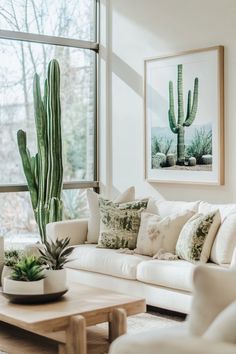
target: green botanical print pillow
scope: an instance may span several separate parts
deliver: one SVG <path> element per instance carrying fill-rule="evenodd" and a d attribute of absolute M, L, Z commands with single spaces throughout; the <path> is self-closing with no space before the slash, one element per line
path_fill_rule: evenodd
<path fill-rule="evenodd" d="M 139 229 L 141 216 L 141 212 L 146 209 L 148 200 L 139 200 L 131 202 L 123 203 L 114 203 L 111 201 L 101 198 L 99 198 L 100 218 L 100 233 L 98 243 L 98 247 L 115 249 L 124 248 L 134 249 L 136 247 L 137 237 Z"/>
<path fill-rule="evenodd" d="M 215 211 L 207 214 L 196 214 L 185 224 L 180 233 L 176 246 L 176 254 L 181 258 L 194 263 L 198 261 L 207 262 L 209 258 L 212 245 L 221 221 L 219 211 Z"/>

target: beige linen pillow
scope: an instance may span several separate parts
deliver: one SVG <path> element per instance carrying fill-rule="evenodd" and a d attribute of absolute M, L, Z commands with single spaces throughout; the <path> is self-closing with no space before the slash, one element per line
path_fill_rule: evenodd
<path fill-rule="evenodd" d="M 221 312 L 219 313 L 215 319 L 208 328 L 203 337 L 214 341 L 220 341 L 225 342 L 232 343 L 236 344 L 236 301 L 232 303 Z"/>
<path fill-rule="evenodd" d="M 176 247 L 176 254 L 181 258 L 194 263 L 199 261 L 202 262 L 207 262 L 209 258 L 213 242 L 221 221 L 219 211 L 215 211 L 205 215 L 203 214 L 196 214 L 186 223 L 182 229 L 177 242 Z"/>
<path fill-rule="evenodd" d="M 189 329 L 192 334 L 201 336 L 211 324 L 219 313 L 222 311 L 231 303 L 236 300 L 236 272 L 227 269 L 223 269 L 217 266 L 211 266 L 201 265 L 196 267 L 193 274 L 193 299 L 190 314 L 188 318 L 188 323 Z"/>
<path fill-rule="evenodd" d="M 231 262 L 234 249 L 236 246 L 236 213 L 231 213 L 233 214 L 228 215 L 225 219 L 220 227 L 213 244 L 210 257 L 211 261 L 218 264 L 230 264 Z"/>
<path fill-rule="evenodd" d="M 190 210 L 194 211 L 197 214 L 198 210 L 199 201 L 192 202 L 178 201 L 173 201 L 159 200 L 154 198 L 150 198 L 148 204 L 147 208 L 147 212 L 154 214 L 156 214 L 163 218 L 170 215 L 180 213 L 186 212 Z"/>
<path fill-rule="evenodd" d="M 138 235 L 137 242 L 137 247 L 134 252 L 136 253 L 149 256 L 153 256 L 159 251 L 174 253 L 177 241 L 181 230 L 185 223 L 193 216 L 194 212 L 192 211 L 188 211 L 177 214 L 175 214 L 162 218 L 160 216 L 146 212 L 141 213 L 141 222 Z"/>
<path fill-rule="evenodd" d="M 99 197 L 100 221 L 100 233 L 98 241 L 98 247 L 115 249 L 124 248 L 128 248 L 132 250 L 136 247 L 137 237 L 139 229 L 141 216 L 141 212 L 146 209 L 148 200 L 136 200 L 131 202 L 125 203 L 115 203 L 111 201 Z"/>
<path fill-rule="evenodd" d="M 90 213 L 89 219 L 88 220 L 88 224 L 87 243 L 97 243 L 98 241 L 99 234 L 100 230 L 100 221 L 99 200 L 99 194 L 98 194 L 91 190 L 87 190 L 87 196 Z M 132 186 L 126 190 L 115 199 L 114 202 L 123 203 L 135 200 L 135 187 Z"/>

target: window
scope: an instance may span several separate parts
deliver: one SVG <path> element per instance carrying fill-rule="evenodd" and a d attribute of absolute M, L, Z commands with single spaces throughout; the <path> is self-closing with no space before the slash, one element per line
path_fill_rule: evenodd
<path fill-rule="evenodd" d="M 42 87 L 46 73 L 47 63 L 54 57 L 60 62 L 61 74 L 62 135 L 63 143 L 64 185 L 65 190 L 63 194 L 66 218 L 82 217 L 86 215 L 86 203 L 82 202 L 85 192 L 84 188 L 93 188 L 98 187 L 97 176 L 97 111 L 96 107 L 97 97 L 97 63 L 98 41 L 97 34 L 98 0 L 17 0 L 1 0 L 0 8 L 0 133 L 0 232 L 6 236 L 18 234 L 24 229 L 23 234 L 35 234 L 37 230 L 30 206 L 30 200 L 18 150 L 16 138 L 16 134 L 19 129 L 24 129 L 27 133 L 28 146 L 33 154 L 36 150 L 36 137 L 33 108 L 32 80 L 35 72 L 40 75 Z M 13 216 L 17 209 L 17 217 Z"/>

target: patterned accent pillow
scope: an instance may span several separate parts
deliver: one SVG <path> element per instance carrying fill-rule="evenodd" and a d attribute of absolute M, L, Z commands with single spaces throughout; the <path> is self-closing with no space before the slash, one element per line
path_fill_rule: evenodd
<path fill-rule="evenodd" d="M 115 249 L 124 248 L 134 249 L 136 247 L 137 237 L 139 229 L 141 216 L 141 212 L 146 209 L 148 200 L 147 199 L 124 203 L 115 203 L 109 200 L 99 198 L 100 217 L 100 233 L 98 241 L 98 247 Z"/>
<path fill-rule="evenodd" d="M 135 249 L 135 253 L 150 256 L 154 256 L 160 251 L 164 252 L 175 253 L 176 244 L 180 233 L 185 223 L 193 216 L 194 212 L 190 210 L 186 210 L 185 212 L 181 212 L 178 214 L 173 214 L 166 217 L 162 218 L 158 215 L 152 214 L 147 212 L 143 212 L 141 216 L 141 222 L 138 235 L 137 242 L 137 248 Z"/>
<path fill-rule="evenodd" d="M 218 210 L 205 214 L 195 214 L 184 226 L 179 236 L 176 247 L 176 254 L 181 258 L 194 263 L 198 261 L 207 262 L 209 258 L 213 242 L 221 222 L 220 214 Z"/>

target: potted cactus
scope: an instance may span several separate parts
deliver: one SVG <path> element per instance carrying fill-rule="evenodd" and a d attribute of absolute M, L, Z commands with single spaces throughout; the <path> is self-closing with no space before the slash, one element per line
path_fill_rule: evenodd
<path fill-rule="evenodd" d="M 33 86 L 35 121 L 37 136 L 37 141 L 38 151 L 35 156 L 31 156 L 27 144 L 27 139 L 26 132 L 22 130 L 17 131 L 17 138 L 18 146 L 22 162 L 24 172 L 27 182 L 36 221 L 38 225 L 42 242 L 46 242 L 46 224 L 50 222 L 62 220 L 62 211 L 63 205 L 61 197 L 63 173 L 62 154 L 61 123 L 60 86 L 60 70 L 58 60 L 52 59 L 48 66 L 47 78 L 44 87 L 44 96 L 41 95 L 39 76 L 35 73 Z"/>
<path fill-rule="evenodd" d="M 45 272 L 45 293 L 53 293 L 63 291 L 66 289 L 66 269 L 64 269 L 64 265 L 69 261 L 68 256 L 73 252 L 74 247 L 69 247 L 70 239 L 71 238 L 67 238 L 60 240 L 57 238 L 54 243 L 52 240 L 50 243 L 46 241 L 43 249 L 38 249 L 41 255 L 40 260 L 46 267 Z"/>
<path fill-rule="evenodd" d="M 3 291 L 10 294 L 18 294 L 22 295 L 35 294 L 44 294 L 44 280 L 45 276 L 44 272 L 44 268 L 39 262 L 39 258 L 32 256 L 28 257 L 24 255 L 16 264 L 12 266 L 12 271 L 9 276 L 4 278 L 3 285 Z"/>

